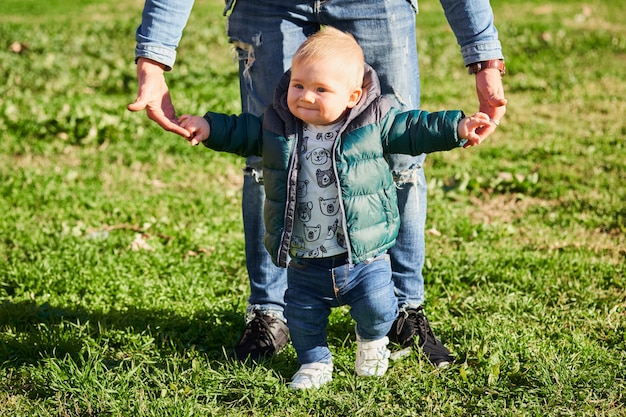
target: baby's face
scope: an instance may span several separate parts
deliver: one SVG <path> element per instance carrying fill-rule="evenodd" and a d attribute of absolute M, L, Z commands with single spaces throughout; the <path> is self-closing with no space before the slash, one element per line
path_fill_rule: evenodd
<path fill-rule="evenodd" d="M 291 78 L 288 91 L 287 100 L 289 109 L 294 116 L 309 124 L 318 125 L 327 125 L 335 123 L 344 113 L 346 109 L 354 107 L 361 95 L 361 90 L 352 88 L 349 81 L 350 77 L 340 70 L 340 66 L 330 60 L 323 60 L 312 63 L 303 63 L 295 62 L 291 70 Z"/>

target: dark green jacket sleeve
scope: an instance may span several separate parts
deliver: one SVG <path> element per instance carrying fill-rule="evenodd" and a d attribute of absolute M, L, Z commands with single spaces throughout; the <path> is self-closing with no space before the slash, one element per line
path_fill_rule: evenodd
<path fill-rule="evenodd" d="M 205 146 L 214 150 L 236 154 L 245 157 L 254 155 L 261 156 L 262 146 L 262 118 L 248 113 L 244 113 L 240 115 L 229 115 L 218 113 L 208 112 L 204 117 L 211 126 L 210 138 L 203 142 Z"/>
<path fill-rule="evenodd" d="M 384 119 L 383 126 L 385 153 L 394 153 L 416 155 L 441 151 L 447 151 L 464 145 L 466 141 L 458 137 L 457 129 L 459 121 L 464 117 L 464 112 L 457 110 L 451 110 L 431 113 L 419 110 L 401 112 L 393 107 Z"/>

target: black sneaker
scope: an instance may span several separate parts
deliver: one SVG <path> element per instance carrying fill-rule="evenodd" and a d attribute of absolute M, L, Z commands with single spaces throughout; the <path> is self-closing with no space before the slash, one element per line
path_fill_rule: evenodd
<path fill-rule="evenodd" d="M 423 307 L 421 306 L 417 308 L 408 308 L 400 312 L 391 329 L 388 334 L 390 341 L 398 344 L 403 348 L 410 349 L 410 347 L 415 345 L 416 338 L 418 338 L 418 346 L 434 366 L 444 367 L 453 362 L 453 359 L 449 351 L 434 335 L 427 319 L 422 311 Z"/>
<path fill-rule="evenodd" d="M 241 338 L 235 348 L 236 358 L 242 362 L 249 358 L 254 361 L 263 358 L 269 357 L 279 352 L 289 341 L 288 329 L 285 323 L 279 319 L 271 315 L 267 315 L 257 311 L 252 319 L 247 323 Z"/>

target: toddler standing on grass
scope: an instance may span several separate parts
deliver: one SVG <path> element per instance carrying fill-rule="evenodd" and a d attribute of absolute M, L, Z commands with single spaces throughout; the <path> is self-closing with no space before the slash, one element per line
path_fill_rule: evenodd
<path fill-rule="evenodd" d="M 305 41 L 294 54 L 291 70 L 284 75 L 276 89 L 273 102 L 260 117 L 245 113 L 238 116 L 209 112 L 203 117 L 187 115 L 180 116 L 181 126 L 190 132 L 189 141 L 194 145 L 202 142 L 206 147 L 243 156 L 262 155 L 266 197 L 264 215 L 266 231 L 264 243 L 277 266 L 288 267 L 288 288 L 285 295 L 285 315 L 300 367 L 291 379 L 290 388 L 297 389 L 318 388 L 332 380 L 332 355 L 327 342 L 326 329 L 331 308 L 347 304 L 356 323 L 357 353 L 355 368 L 359 376 L 382 376 L 388 368 L 389 351 L 387 334 L 398 314 L 390 263 L 386 250 L 394 245 L 399 226 L 399 216 L 394 182 L 385 158 L 387 154 L 422 154 L 479 144 L 481 140 L 475 130 L 490 124 L 489 116 L 480 112 L 468 118 L 460 111 L 427 112 L 418 110 L 402 112 L 393 106 L 394 98 L 381 95 L 377 74 L 364 61 L 363 52 L 352 36 L 331 27 L 325 27 Z"/>

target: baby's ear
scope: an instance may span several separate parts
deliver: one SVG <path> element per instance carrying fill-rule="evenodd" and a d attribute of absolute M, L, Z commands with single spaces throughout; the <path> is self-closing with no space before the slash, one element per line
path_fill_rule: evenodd
<path fill-rule="evenodd" d="M 359 89 L 356 89 L 351 93 L 349 101 L 347 107 L 349 108 L 353 108 L 359 101 L 363 93 L 363 92 L 362 88 L 357 88 Z"/>

